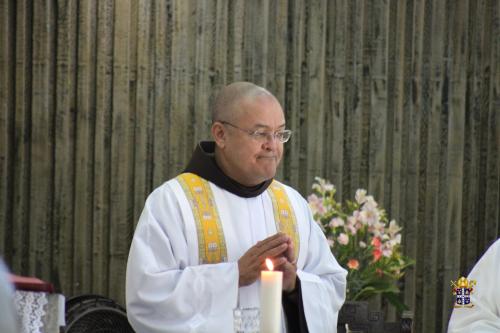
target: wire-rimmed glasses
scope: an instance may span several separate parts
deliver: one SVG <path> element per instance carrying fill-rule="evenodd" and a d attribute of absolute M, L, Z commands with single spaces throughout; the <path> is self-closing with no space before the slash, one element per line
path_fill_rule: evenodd
<path fill-rule="evenodd" d="M 287 129 L 277 131 L 272 133 L 262 129 L 258 129 L 254 131 L 247 130 L 239 127 L 229 122 L 225 121 L 217 121 L 225 125 L 228 125 L 241 131 L 247 134 L 255 140 L 263 143 L 275 139 L 280 142 L 283 143 L 287 142 L 290 138 L 292 134 L 292 131 Z"/>

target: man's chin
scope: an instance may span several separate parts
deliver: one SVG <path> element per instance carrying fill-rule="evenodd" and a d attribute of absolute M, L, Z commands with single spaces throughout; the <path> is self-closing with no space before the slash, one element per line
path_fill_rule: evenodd
<path fill-rule="evenodd" d="M 265 181 L 274 178 L 276 174 L 276 170 L 275 168 L 271 170 L 267 170 L 264 172 L 262 174 L 263 181 Z"/>

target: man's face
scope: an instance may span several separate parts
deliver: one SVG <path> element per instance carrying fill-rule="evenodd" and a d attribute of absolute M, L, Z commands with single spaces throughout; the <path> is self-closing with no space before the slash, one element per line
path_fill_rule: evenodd
<path fill-rule="evenodd" d="M 269 96 L 261 96 L 250 101 L 246 100 L 240 102 L 241 111 L 235 119 L 231 122 L 232 126 L 228 124 L 224 124 L 226 136 L 225 146 L 221 150 L 229 176 L 244 185 L 251 186 L 259 184 L 266 180 L 274 177 L 283 153 L 283 143 L 271 135 L 256 137 L 249 134 L 254 132 L 272 134 L 285 129 L 285 121 L 283 111 L 279 103 L 273 98 Z"/>

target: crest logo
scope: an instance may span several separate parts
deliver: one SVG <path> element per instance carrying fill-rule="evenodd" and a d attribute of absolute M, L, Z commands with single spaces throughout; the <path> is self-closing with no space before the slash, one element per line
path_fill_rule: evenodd
<path fill-rule="evenodd" d="M 460 277 L 457 281 L 451 281 L 452 291 L 453 295 L 455 295 L 456 299 L 454 307 L 457 308 L 471 308 L 475 305 L 471 303 L 471 295 L 474 291 L 474 287 L 476 284 L 476 280 L 469 280 L 464 277 Z"/>

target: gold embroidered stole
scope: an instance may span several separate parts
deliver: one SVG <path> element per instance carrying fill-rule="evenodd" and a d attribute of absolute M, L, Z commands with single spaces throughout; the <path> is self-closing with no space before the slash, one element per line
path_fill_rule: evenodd
<path fill-rule="evenodd" d="M 200 264 L 227 262 L 227 250 L 222 226 L 212 191 L 208 182 L 202 178 L 192 173 L 182 173 L 177 178 L 189 201 L 194 218 L 197 232 L 198 242 L 199 260 Z M 274 217 L 277 230 L 285 233 L 291 237 L 294 247 L 296 260 L 299 252 L 299 239 L 296 218 L 289 199 L 283 185 L 277 181 L 273 181 L 267 190 L 272 201 Z"/>
<path fill-rule="evenodd" d="M 283 184 L 275 180 L 273 181 L 267 190 L 272 200 L 273 212 L 277 230 L 286 234 L 291 237 L 294 248 L 295 260 L 297 260 L 300 247 L 300 243 L 297 222 L 293 209 Z"/>
<path fill-rule="evenodd" d="M 197 231 L 198 241 L 199 260 L 200 264 L 205 264 L 227 262 L 227 251 L 222 227 L 212 191 L 208 182 L 202 178 L 192 173 L 184 173 L 176 177 L 182 187 L 188 199 L 193 213 Z"/>

